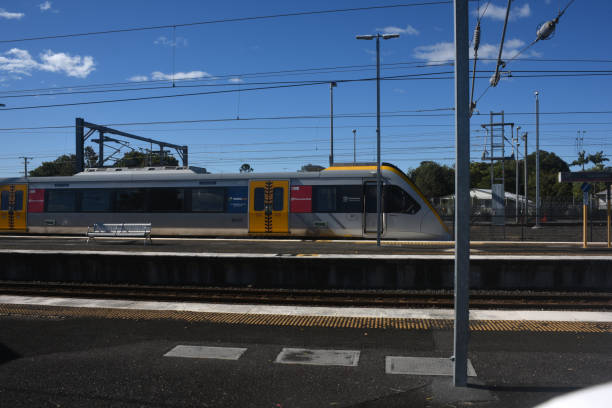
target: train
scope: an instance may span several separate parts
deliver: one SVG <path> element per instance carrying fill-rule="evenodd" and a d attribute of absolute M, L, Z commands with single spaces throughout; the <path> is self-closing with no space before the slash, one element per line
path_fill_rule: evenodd
<path fill-rule="evenodd" d="M 94 223 L 151 223 L 153 236 L 277 237 L 332 238 L 373 238 L 377 236 L 377 166 L 372 164 L 354 165 L 335 164 L 321 171 L 271 173 L 209 174 L 193 167 L 89 168 L 72 176 L 15 178 L 0 179 L 0 232 L 39 234 L 82 234 Z M 382 190 L 382 214 L 381 237 L 385 239 L 416 240 L 450 240 L 449 230 L 436 210 L 412 181 L 396 166 L 384 162 L 381 166 Z"/>

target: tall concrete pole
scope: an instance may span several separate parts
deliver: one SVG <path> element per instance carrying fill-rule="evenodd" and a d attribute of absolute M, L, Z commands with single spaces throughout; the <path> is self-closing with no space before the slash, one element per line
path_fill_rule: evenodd
<path fill-rule="evenodd" d="M 381 35 L 379 33 L 376 37 L 377 72 L 377 246 L 381 245 L 382 214 L 382 191 L 381 168 L 381 142 L 380 119 L 380 44 Z"/>
<path fill-rule="evenodd" d="M 536 219 L 535 228 L 539 228 L 540 216 L 540 179 L 539 148 L 539 92 L 537 91 L 535 92 L 536 102 L 536 203 Z"/>
<path fill-rule="evenodd" d="M 516 191 L 515 198 L 515 223 L 518 224 L 519 204 L 519 177 L 520 179 L 519 170 L 519 162 L 518 158 L 519 154 L 519 132 L 521 128 L 520 126 L 517 126 L 517 132 L 515 142 L 515 193 Z"/>
<path fill-rule="evenodd" d="M 528 134 L 526 131 L 523 136 L 524 146 L 524 209 L 525 213 L 524 214 L 525 220 L 527 220 L 528 212 L 528 183 L 527 162 L 528 148 L 527 144 L 528 138 Z"/>
<path fill-rule="evenodd" d="M 469 282 L 470 242 L 470 202 L 469 193 L 470 183 L 469 160 L 470 156 L 469 85 L 469 47 L 468 24 L 468 0 L 454 0 L 455 29 L 455 124 L 456 136 L 455 215 L 455 269 L 454 281 L 455 287 L 454 366 L 454 386 L 467 386 L 467 358 L 469 335 Z"/>

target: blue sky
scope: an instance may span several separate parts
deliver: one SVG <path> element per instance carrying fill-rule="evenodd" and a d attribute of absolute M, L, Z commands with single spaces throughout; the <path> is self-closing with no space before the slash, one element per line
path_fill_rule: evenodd
<path fill-rule="evenodd" d="M 291 17 L 44 40 L 0 43 L 0 102 L 7 106 L 0 114 L 0 176 L 17 176 L 24 170 L 20 156 L 33 157 L 30 169 L 61 154 L 74 154 L 74 118 L 79 117 L 97 124 L 228 119 L 224 121 L 151 125 L 112 125 L 117 129 L 190 147 L 190 163 L 217 173 L 235 173 L 243 162 L 249 163 L 257 171 L 294 171 L 308 163 L 327 165 L 329 152 L 329 84 L 253 91 L 249 87 L 276 85 L 281 82 L 356 80 L 375 77 L 375 41 L 355 41 L 355 35 L 382 32 L 400 32 L 400 38 L 382 42 L 382 76 L 427 74 L 431 77 L 451 77 L 452 73 L 453 8 L 447 4 Z M 488 112 L 507 111 L 506 119 L 529 133 L 529 152 L 535 150 L 534 90 L 540 91 L 541 128 L 540 148 L 556 153 L 570 163 L 576 156 L 576 131 L 582 131 L 587 154 L 602 150 L 610 157 L 612 127 L 611 76 L 548 77 L 518 77 L 528 70 L 542 71 L 612 71 L 612 49 L 611 2 L 576 0 L 562 17 L 553 39 L 536 43 L 505 68 L 514 75 L 487 91 L 476 106 L 480 114 L 472 118 L 471 158 L 478 161 L 482 155 L 484 135 L 480 125 L 489 121 Z M 0 1 L 0 41 L 13 39 L 296 12 L 400 4 L 396 2 L 346 1 L 230 1 L 221 2 L 103 1 Z M 454 157 L 454 119 L 450 110 L 454 102 L 453 79 L 412 79 L 382 81 L 382 158 L 406 170 L 428 159 L 451 165 Z M 357 130 L 357 161 L 375 161 L 375 81 L 340 82 L 334 92 L 335 161 L 353 161 L 353 129 Z M 514 0 L 503 55 L 510 57 L 534 39 L 538 25 L 554 17 L 567 1 L 552 0 L 534 1 Z M 482 20 L 482 38 L 478 57 L 496 59 L 506 1 L 496 0 L 490 4 Z M 237 89 L 241 92 L 102 104 L 15 110 L 9 108 Z M 482 73 L 475 86 L 476 98 L 486 89 L 490 73 Z M 170 86 L 174 68 L 175 88 L 124 91 L 129 88 Z M 470 31 L 475 27 L 477 2 L 471 2 Z M 478 60 L 478 69 L 494 70 L 495 62 Z M 54 95 L 48 93 L 101 90 L 108 92 Z M 602 114 L 545 114 L 549 112 L 608 112 Z M 607 60 L 605 62 L 549 61 L 553 59 Z M 60 126 L 68 128 L 17 130 L 5 129 Z M 43 89 L 21 98 L 27 89 Z M 315 118 L 287 119 L 282 118 L 308 115 Z M 315 68 L 322 70 L 277 73 L 290 70 L 307 70 Z M 149 147 L 132 141 L 134 149 Z"/>

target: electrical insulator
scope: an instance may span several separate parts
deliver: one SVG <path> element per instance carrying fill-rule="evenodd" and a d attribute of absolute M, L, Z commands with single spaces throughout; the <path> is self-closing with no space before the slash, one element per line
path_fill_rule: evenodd
<path fill-rule="evenodd" d="M 492 87 L 496 87 L 498 84 L 500 80 L 501 74 L 500 72 L 497 72 L 493 74 L 490 79 L 489 82 Z"/>
<path fill-rule="evenodd" d="M 473 46 L 474 50 L 478 50 L 480 41 L 481 30 L 480 29 L 480 24 L 478 24 L 475 29 L 474 31 L 473 40 Z"/>
<path fill-rule="evenodd" d="M 536 32 L 537 40 L 546 40 L 550 38 L 553 34 L 555 30 L 557 21 L 557 19 L 553 20 L 550 20 L 541 25 Z"/>

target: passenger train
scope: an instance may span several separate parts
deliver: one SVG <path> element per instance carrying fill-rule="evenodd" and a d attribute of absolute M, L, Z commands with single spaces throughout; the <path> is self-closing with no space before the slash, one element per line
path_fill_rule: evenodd
<path fill-rule="evenodd" d="M 22 232 L 36 234 L 83 234 L 93 223 L 151 223 L 153 236 L 227 236 L 376 238 L 377 225 L 376 202 L 376 165 L 336 165 L 318 172 L 215 174 L 204 174 L 196 168 L 180 167 L 154 167 L 134 169 L 118 168 L 90 168 L 73 176 L 0 179 L 0 232 Z M 410 179 L 396 167 L 386 163 L 381 166 L 383 184 L 382 237 L 386 239 L 429 240 L 450 240 L 449 231 L 438 213 Z"/>

